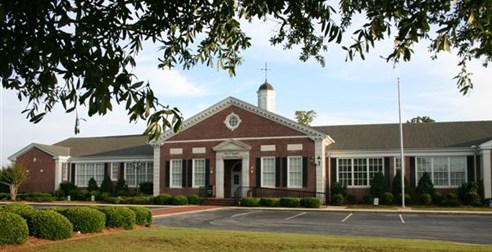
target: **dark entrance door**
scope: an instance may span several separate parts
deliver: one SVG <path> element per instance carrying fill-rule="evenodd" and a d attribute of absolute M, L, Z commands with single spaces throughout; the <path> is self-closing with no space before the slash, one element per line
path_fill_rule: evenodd
<path fill-rule="evenodd" d="M 242 160 L 240 159 L 233 159 L 231 160 L 224 160 L 224 197 L 226 198 L 230 198 L 234 196 L 234 192 L 241 186 L 241 166 Z"/>

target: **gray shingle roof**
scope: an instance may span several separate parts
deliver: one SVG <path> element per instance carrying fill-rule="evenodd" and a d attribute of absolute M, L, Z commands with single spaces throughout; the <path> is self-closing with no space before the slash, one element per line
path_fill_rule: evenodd
<path fill-rule="evenodd" d="M 479 145 L 492 139 L 492 121 L 473 121 L 471 122 L 454 122 L 432 123 L 421 123 L 419 124 L 405 123 L 403 127 L 405 148 L 439 148 L 462 147 L 469 147 L 473 145 Z M 331 136 L 336 142 L 328 147 L 333 150 L 367 150 L 372 149 L 377 150 L 399 148 L 399 124 L 375 124 L 373 125 L 352 125 L 330 126 L 314 126 L 313 128 Z"/>
<path fill-rule="evenodd" d="M 32 146 L 37 148 L 54 155 L 57 156 L 68 156 L 70 151 L 69 148 L 58 146 L 50 145 L 46 145 L 37 143 L 33 143 Z"/>
<path fill-rule="evenodd" d="M 54 144 L 53 146 L 62 147 L 70 147 L 70 156 L 75 157 L 84 157 L 91 156 L 95 157 L 110 156 L 153 156 L 153 147 L 147 144 L 148 136 L 138 135 L 130 135 L 126 136 L 116 136 L 98 137 L 76 138 L 70 138 Z"/>

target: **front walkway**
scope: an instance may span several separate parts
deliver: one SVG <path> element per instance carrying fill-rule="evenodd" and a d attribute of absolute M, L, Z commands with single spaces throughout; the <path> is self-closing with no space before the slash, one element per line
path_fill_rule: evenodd
<path fill-rule="evenodd" d="M 200 205 L 185 205 L 187 206 L 172 207 L 160 208 L 151 210 L 152 212 L 153 217 L 159 217 L 166 216 L 175 215 L 194 212 L 199 212 L 219 209 L 224 207 L 220 206 Z"/>

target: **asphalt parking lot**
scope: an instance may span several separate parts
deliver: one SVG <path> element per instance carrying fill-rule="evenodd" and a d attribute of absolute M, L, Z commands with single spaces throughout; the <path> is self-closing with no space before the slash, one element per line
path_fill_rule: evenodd
<path fill-rule="evenodd" d="M 492 215 L 462 215 L 446 214 L 376 213 L 307 211 L 295 210 L 284 211 L 255 209 L 234 209 L 228 208 L 217 210 L 159 217 L 154 219 L 154 224 L 179 227 L 209 228 L 213 229 L 270 232 L 300 233 L 309 234 L 363 236 L 437 240 L 483 244 L 492 244 Z"/>

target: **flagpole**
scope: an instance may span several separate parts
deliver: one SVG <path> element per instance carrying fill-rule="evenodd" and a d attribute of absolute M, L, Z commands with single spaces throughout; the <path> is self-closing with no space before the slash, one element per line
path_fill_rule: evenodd
<path fill-rule="evenodd" d="M 398 92 L 398 101 L 399 119 L 399 123 L 400 143 L 400 149 L 401 171 L 401 175 L 402 203 L 401 207 L 405 209 L 405 182 L 404 184 L 405 178 L 405 162 L 404 158 L 403 129 L 401 111 L 400 87 L 400 80 L 398 76 L 397 80 Z"/>

